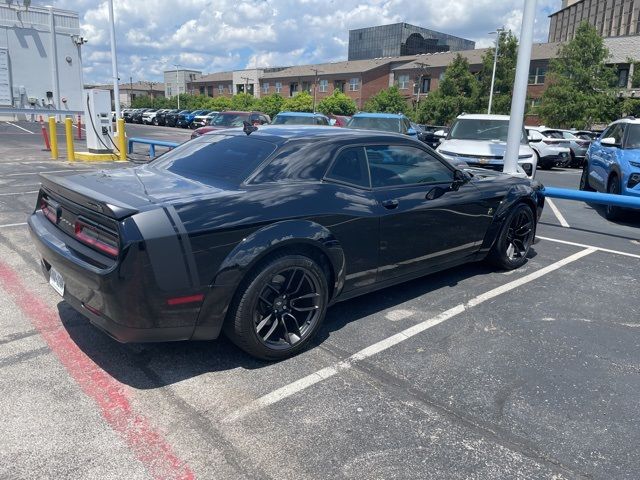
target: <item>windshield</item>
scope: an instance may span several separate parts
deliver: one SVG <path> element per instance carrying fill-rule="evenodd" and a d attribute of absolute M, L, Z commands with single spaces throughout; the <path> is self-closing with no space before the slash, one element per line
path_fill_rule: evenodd
<path fill-rule="evenodd" d="M 628 134 L 626 142 L 625 148 L 630 149 L 640 149 L 640 124 L 628 124 Z"/>
<path fill-rule="evenodd" d="M 493 141 L 506 142 L 508 137 L 509 121 L 500 119 L 458 119 L 454 124 L 447 139 L 468 140 Z M 521 143 L 526 144 L 526 136 L 523 129 L 521 136 Z"/>
<path fill-rule="evenodd" d="M 208 134 L 186 142 L 169 151 L 150 163 L 153 168 L 165 170 L 184 177 L 199 181 L 218 181 L 226 184 L 239 185 L 277 148 L 275 144 L 244 135 L 240 136 L 236 135 Z"/>
<path fill-rule="evenodd" d="M 346 124 L 348 128 L 372 130 L 377 130 L 397 133 L 401 133 L 400 119 L 390 118 L 368 117 L 354 117 Z"/>
<path fill-rule="evenodd" d="M 307 116 L 280 115 L 279 115 L 277 115 L 272 123 L 275 125 L 286 125 L 284 124 L 293 125 L 315 125 L 316 121 L 315 117 Z"/>
<path fill-rule="evenodd" d="M 214 117 L 210 120 L 209 124 L 213 126 L 238 127 L 242 127 L 244 121 L 249 121 L 250 116 L 249 114 L 235 113 L 221 113 Z"/>

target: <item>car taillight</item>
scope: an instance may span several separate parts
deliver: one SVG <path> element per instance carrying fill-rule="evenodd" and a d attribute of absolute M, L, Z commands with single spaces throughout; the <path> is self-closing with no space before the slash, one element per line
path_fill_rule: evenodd
<path fill-rule="evenodd" d="M 43 213 L 48 220 L 55 224 L 58 222 L 58 209 L 59 205 L 56 204 L 50 200 L 42 196 L 40 203 L 40 207 Z"/>
<path fill-rule="evenodd" d="M 90 224 L 80 219 L 77 219 L 74 226 L 75 238 L 81 242 L 113 257 L 117 257 L 119 252 L 118 239 L 116 235 L 96 225 Z"/>

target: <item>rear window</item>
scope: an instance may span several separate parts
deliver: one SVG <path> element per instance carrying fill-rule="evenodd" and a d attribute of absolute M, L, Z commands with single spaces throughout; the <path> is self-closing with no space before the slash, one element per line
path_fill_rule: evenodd
<path fill-rule="evenodd" d="M 350 121 L 346 124 L 348 128 L 372 130 L 376 130 L 397 133 L 401 133 L 401 125 L 399 119 L 389 118 L 367 117 L 352 117 Z"/>
<path fill-rule="evenodd" d="M 233 136 L 217 134 L 209 134 L 184 143 L 150 163 L 155 168 L 166 170 L 178 175 L 199 181 L 216 181 L 233 185 L 239 185 L 265 160 L 276 150 L 276 144 L 247 136 Z"/>

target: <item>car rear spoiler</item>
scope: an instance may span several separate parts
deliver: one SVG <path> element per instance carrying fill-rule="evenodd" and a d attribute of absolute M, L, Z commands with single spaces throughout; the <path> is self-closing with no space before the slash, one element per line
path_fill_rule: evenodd
<path fill-rule="evenodd" d="M 118 193 L 121 198 L 117 200 L 99 191 L 84 185 L 79 181 L 77 176 L 74 176 L 74 181 L 70 181 L 66 177 L 41 174 L 39 176 L 44 190 L 55 194 L 93 211 L 114 219 L 119 220 L 138 213 L 140 210 L 139 206 L 128 204 L 126 200 L 133 200 L 133 203 L 140 203 L 140 198 L 129 195 L 125 192 Z"/>

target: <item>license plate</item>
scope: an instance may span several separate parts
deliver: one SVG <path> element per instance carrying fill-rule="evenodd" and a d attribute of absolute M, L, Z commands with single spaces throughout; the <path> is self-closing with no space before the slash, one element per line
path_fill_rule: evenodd
<path fill-rule="evenodd" d="M 64 291 L 65 285 L 64 280 L 61 274 L 56 270 L 52 267 L 50 270 L 50 278 L 49 282 L 53 289 L 62 296 L 64 295 Z"/>

